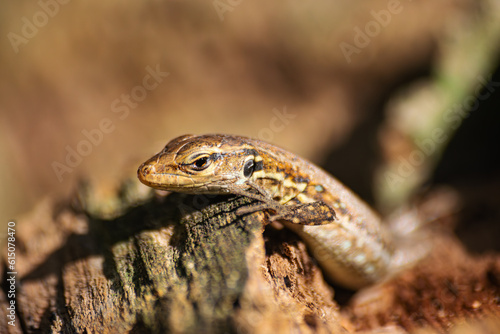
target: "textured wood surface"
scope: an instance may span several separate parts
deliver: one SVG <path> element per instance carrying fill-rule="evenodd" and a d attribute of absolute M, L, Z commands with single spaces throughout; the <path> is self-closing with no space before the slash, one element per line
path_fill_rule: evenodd
<path fill-rule="evenodd" d="M 17 297 L 19 316 L 18 327 L 8 327 L 14 334 L 19 328 L 31 333 L 37 331 L 114 333 L 135 332 L 202 332 L 211 333 L 251 331 L 258 327 L 277 326 L 276 330 L 289 332 L 292 328 L 308 330 L 312 328 L 328 330 L 339 329 L 337 309 L 330 288 L 324 283 L 320 272 L 310 259 L 304 246 L 290 233 L 292 243 L 267 246 L 267 256 L 263 232 L 263 213 L 258 213 L 239 218 L 233 213 L 236 208 L 250 201 L 246 198 L 222 197 L 209 199 L 193 196 L 172 195 L 165 198 L 153 199 L 129 210 L 114 219 L 104 221 L 70 205 L 44 201 L 27 217 L 18 223 L 18 270 L 20 278 Z"/>
<path fill-rule="evenodd" d="M 0 325 L 11 333 L 59 332 L 66 333 L 291 333 L 337 333 L 378 330 L 387 333 L 401 333 L 425 328 L 445 332 L 468 319 L 495 319 L 499 313 L 500 261 L 498 256 L 475 258 L 467 254 L 453 237 L 443 237 L 441 247 L 420 265 L 381 284 L 360 291 L 353 296 L 345 291 L 334 297 L 333 290 L 324 280 L 320 270 L 301 241 L 292 232 L 273 225 L 264 226 L 266 214 L 258 213 L 238 218 L 234 212 L 240 206 L 247 204 L 252 200 L 239 197 L 203 197 L 172 194 L 164 197 L 154 197 L 130 207 L 124 206 L 111 219 L 88 203 L 74 201 L 61 203 L 45 199 L 27 216 L 18 222 L 17 257 L 18 282 L 16 300 L 18 308 L 18 327 L 5 325 L 5 314 L 1 314 Z M 1 312 L 5 312 L 6 298 L 3 292 L 0 296 Z M 344 303 L 341 309 L 335 300 Z"/>

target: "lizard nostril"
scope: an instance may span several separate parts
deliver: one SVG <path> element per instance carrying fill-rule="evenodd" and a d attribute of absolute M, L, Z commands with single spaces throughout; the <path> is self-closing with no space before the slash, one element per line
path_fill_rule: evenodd
<path fill-rule="evenodd" d="M 155 172 L 155 169 L 153 165 L 148 165 L 142 164 L 139 168 L 138 173 L 140 176 L 145 177 L 149 175 L 150 174 Z"/>

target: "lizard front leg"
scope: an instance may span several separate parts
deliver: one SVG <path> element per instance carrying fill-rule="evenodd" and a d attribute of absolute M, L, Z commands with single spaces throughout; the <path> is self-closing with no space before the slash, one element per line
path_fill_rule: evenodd
<path fill-rule="evenodd" d="M 271 210 L 275 212 L 275 214 L 271 215 L 269 219 L 271 222 L 282 220 L 295 224 L 306 225 L 321 225 L 330 224 L 336 220 L 336 215 L 334 210 L 329 206 L 323 202 L 314 202 L 305 204 L 283 205 L 273 201 L 271 202 L 266 200 L 255 205 L 250 205 L 239 208 L 236 212 L 237 215 L 243 215 L 264 210 Z"/>
<path fill-rule="evenodd" d="M 336 218 L 336 214 L 334 210 L 324 202 L 320 201 L 302 204 L 296 204 L 288 205 L 282 204 L 273 199 L 258 185 L 252 182 L 247 183 L 251 188 L 251 190 L 243 190 L 239 188 L 231 189 L 232 192 L 255 199 L 261 202 L 260 204 L 246 206 L 238 209 L 235 214 L 242 215 L 264 210 L 271 210 L 276 213 L 270 217 L 270 221 L 277 221 L 282 220 L 301 225 L 323 225 L 332 223 Z"/>
<path fill-rule="evenodd" d="M 323 202 L 317 201 L 312 203 L 288 205 L 283 205 L 277 213 L 269 218 L 271 221 L 284 220 L 295 224 L 306 225 L 321 225 L 330 224 L 336 220 L 336 213 L 332 208 Z"/>

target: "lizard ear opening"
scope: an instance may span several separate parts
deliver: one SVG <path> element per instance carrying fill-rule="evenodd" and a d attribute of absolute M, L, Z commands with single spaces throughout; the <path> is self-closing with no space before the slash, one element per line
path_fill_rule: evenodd
<path fill-rule="evenodd" d="M 253 173 L 255 169 L 255 164 L 253 159 L 250 159 L 246 161 L 243 168 L 243 173 L 244 177 L 249 178 Z"/>

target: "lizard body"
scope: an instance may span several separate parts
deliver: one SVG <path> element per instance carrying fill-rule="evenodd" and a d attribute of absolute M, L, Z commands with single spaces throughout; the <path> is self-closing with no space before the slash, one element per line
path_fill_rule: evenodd
<path fill-rule="evenodd" d="M 174 139 L 166 145 L 164 149 L 141 165 L 138 170 L 138 177 L 142 183 L 157 189 L 196 194 L 233 194 L 246 196 L 258 200 L 258 204 L 240 209 L 236 214 L 243 214 L 266 209 L 270 214 L 270 221 L 281 221 L 304 240 L 328 277 L 345 287 L 356 289 L 379 280 L 389 273 L 394 250 L 391 234 L 381 222 L 379 217 L 362 201 L 336 179 L 310 162 L 282 149 L 262 141 L 238 136 L 222 135 L 186 135 Z"/>

